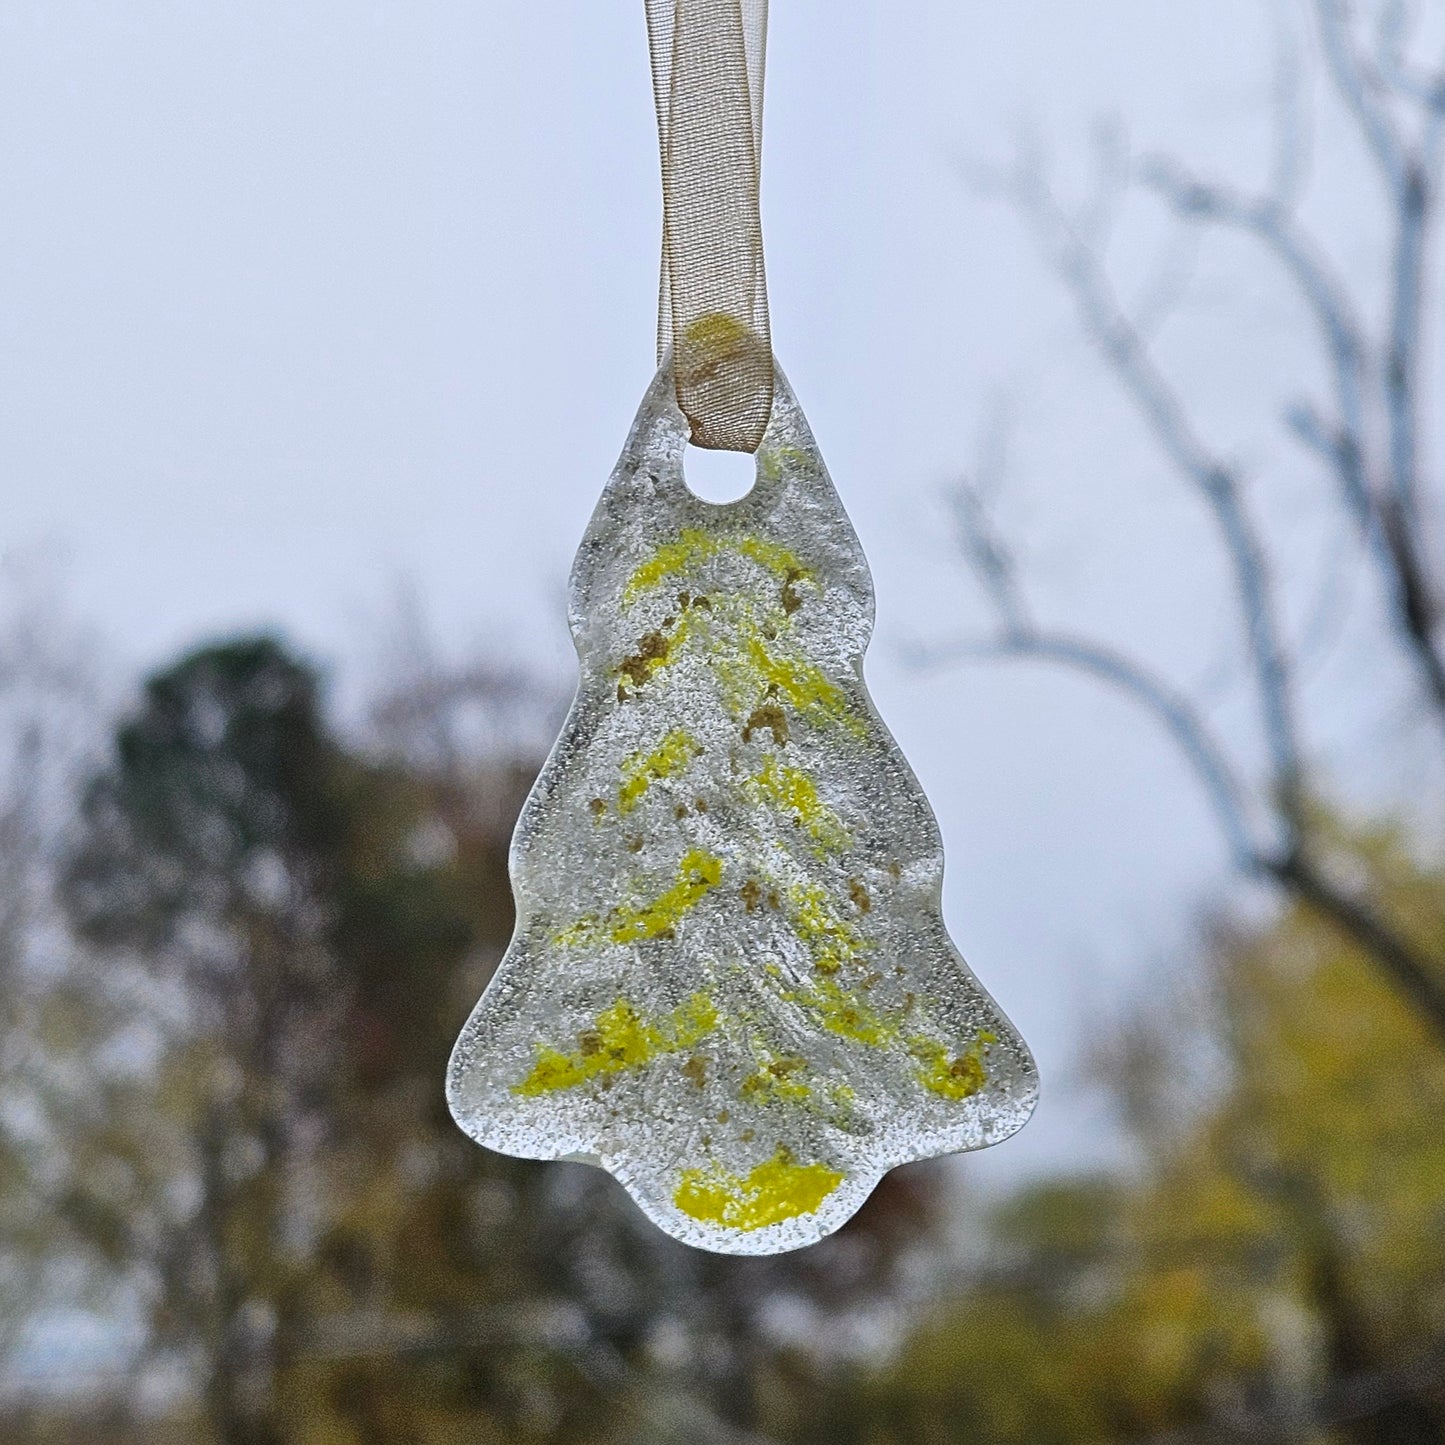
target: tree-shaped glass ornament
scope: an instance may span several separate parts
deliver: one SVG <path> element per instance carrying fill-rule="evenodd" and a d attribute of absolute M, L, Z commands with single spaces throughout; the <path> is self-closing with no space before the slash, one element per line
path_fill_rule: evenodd
<path fill-rule="evenodd" d="M 726 506 L 704 502 L 686 487 L 682 466 L 689 431 L 666 363 L 645 399 L 624 452 L 589 525 L 571 575 L 569 620 L 581 662 L 581 683 L 561 735 L 522 812 L 510 857 L 517 912 L 515 938 L 456 1045 L 447 1079 L 450 1107 L 463 1129 L 482 1145 L 522 1158 L 583 1160 L 611 1171 L 658 1227 L 692 1246 L 734 1254 L 767 1254 L 811 1244 L 844 1224 L 891 1166 L 1002 1141 L 1025 1123 L 1037 1094 L 1036 1070 L 1024 1042 L 968 970 L 942 922 L 942 839 L 923 791 L 870 702 L 861 671 L 874 616 L 867 561 L 781 372 L 752 491 Z"/>

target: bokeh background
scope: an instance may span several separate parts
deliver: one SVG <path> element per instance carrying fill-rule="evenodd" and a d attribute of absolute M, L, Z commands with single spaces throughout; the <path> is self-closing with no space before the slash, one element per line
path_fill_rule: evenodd
<path fill-rule="evenodd" d="M 880 609 L 868 680 L 940 815 L 952 933 L 1040 1058 L 1044 1101 L 1024 1134 L 987 1154 L 898 1170 L 833 1241 L 771 1262 L 715 1259 L 672 1246 L 596 1171 L 502 1160 L 464 1141 L 440 1098 L 446 1051 L 508 939 L 510 824 L 561 717 L 574 671 L 562 600 L 570 558 L 651 374 L 660 204 L 642 5 L 401 0 L 7 0 L 0 33 L 0 1441 L 372 1445 L 466 1442 L 1425 1442 L 1445 1439 L 1445 572 L 1438 395 L 1445 5 L 1438 0 L 775 1 L 763 191 L 775 341 L 873 563 Z M 719 497 L 746 486 L 743 458 L 689 456 L 695 486 Z"/>

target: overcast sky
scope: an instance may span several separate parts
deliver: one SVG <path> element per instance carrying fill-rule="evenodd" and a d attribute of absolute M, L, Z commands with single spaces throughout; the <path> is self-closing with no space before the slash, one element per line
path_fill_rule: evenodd
<path fill-rule="evenodd" d="M 415 584 L 445 645 L 516 654 L 556 677 L 572 665 L 561 605 L 565 570 L 651 374 L 660 200 L 641 0 L 6 0 L 0 32 L 0 549 L 61 548 L 72 603 L 137 669 L 204 635 L 272 623 L 355 680 L 397 579 Z M 1250 183 L 1264 171 L 1273 25 L 1261 0 L 773 0 L 763 194 L 775 342 L 873 562 L 880 610 L 869 681 L 938 810 L 949 849 L 947 908 L 953 935 L 1059 1083 L 1100 996 L 1182 939 L 1189 910 L 1221 876 L 1222 853 L 1198 798 L 1169 752 L 1118 702 L 1048 673 L 972 670 L 919 678 L 898 661 L 903 643 L 979 631 L 987 616 L 951 557 L 940 488 L 965 465 L 1002 397 L 1017 418 L 1003 516 L 1022 538 L 1043 606 L 1152 650 L 1186 683 L 1218 664 L 1231 624 L 1202 515 L 1170 479 L 1074 332 L 1065 301 L 1009 215 L 962 180 L 965 159 L 1004 159 L 1026 129 L 1044 139 L 1066 189 L 1083 185 L 1093 120 L 1119 114 L 1141 150 L 1166 146 Z M 1271 501 L 1301 548 L 1313 549 L 1307 470 L 1271 429 L 1276 368 L 1309 367 L 1294 314 L 1235 251 L 1208 250 L 1164 347 L 1207 424 L 1275 480 Z M 1089 1150 L 1088 1118 L 1056 1088 L 1026 1133 L 977 1173 Z M 1382 722 L 1341 688 L 1337 748 L 1369 749 Z M 1123 276 L 1141 287 L 1153 224 L 1146 215 L 1120 240 Z M 1350 159 L 1321 175 L 1314 203 L 1324 215 L 1348 210 Z M 1342 227 L 1345 268 L 1370 264 L 1372 235 Z"/>

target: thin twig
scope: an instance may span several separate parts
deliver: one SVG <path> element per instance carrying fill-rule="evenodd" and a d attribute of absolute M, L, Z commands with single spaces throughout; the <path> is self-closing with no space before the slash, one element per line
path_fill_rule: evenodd
<path fill-rule="evenodd" d="M 1072 293 L 1085 330 L 1141 412 L 1158 446 L 1210 507 L 1234 573 L 1271 763 L 1271 785 L 1280 802 L 1281 819 L 1292 835 L 1298 831 L 1304 812 L 1303 767 L 1293 704 L 1289 661 L 1277 616 L 1267 552 L 1244 499 L 1238 476 L 1199 436 L 1184 405 L 1121 306 L 1098 257 L 1081 241 L 1037 172 L 1026 168 L 1017 173 L 1013 193 L 1016 205 L 1030 221 Z"/>
<path fill-rule="evenodd" d="M 1404 144 L 1388 106 L 1383 82 L 1374 64 L 1366 59 L 1352 34 L 1350 8 L 1346 0 L 1316 0 L 1316 11 L 1323 52 L 1337 90 L 1353 115 L 1388 182 L 1396 189 L 1403 184 L 1406 170 Z"/>
<path fill-rule="evenodd" d="M 1305 403 L 1290 408 L 1286 418 L 1295 434 L 1329 466 L 1339 483 L 1346 505 L 1369 541 L 1385 581 L 1397 621 L 1439 721 L 1445 726 L 1445 652 L 1436 640 L 1437 609 L 1422 560 L 1415 500 L 1417 378 L 1425 219 L 1403 220 L 1392 272 L 1397 276 L 1390 345 L 1384 367 L 1392 488 L 1387 492 L 1372 487 L 1369 479 L 1366 398 L 1371 371 L 1363 326 L 1345 289 L 1292 214 L 1273 198 L 1249 199 L 1221 185 L 1202 182 L 1171 161 L 1155 160 L 1144 169 L 1144 180 L 1180 214 L 1239 229 L 1257 237 L 1288 274 L 1315 317 L 1330 359 L 1339 421 L 1332 425 Z M 1414 280 L 1397 279 L 1410 267 Z M 1401 203 L 1413 202 L 1415 192 L 1407 192 Z"/>
<path fill-rule="evenodd" d="M 1117 649 L 1066 634 L 1028 629 L 1006 634 L 990 642 L 946 644 L 917 653 L 916 661 L 927 666 L 966 661 L 1030 659 L 1064 665 L 1118 689 L 1148 711 L 1174 741 L 1206 795 L 1230 847 L 1234 863 L 1244 871 L 1254 871 L 1263 852 L 1251 833 L 1246 790 L 1221 744 L 1188 698 L 1158 675 Z"/>
<path fill-rule="evenodd" d="M 1351 512 L 1368 528 L 1373 516 L 1363 464 L 1367 447 L 1365 409 L 1367 350 L 1363 327 L 1347 290 L 1279 197 L 1248 198 L 1222 185 L 1203 182 L 1174 161 L 1155 157 L 1143 169 L 1141 178 L 1181 216 L 1239 229 L 1256 237 L 1292 279 L 1315 318 L 1331 362 L 1342 429 L 1330 458 L 1337 466 Z"/>

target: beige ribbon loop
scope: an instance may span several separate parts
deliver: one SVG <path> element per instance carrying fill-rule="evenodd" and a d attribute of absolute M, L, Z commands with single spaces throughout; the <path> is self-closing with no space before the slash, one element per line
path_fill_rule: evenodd
<path fill-rule="evenodd" d="M 759 202 L 767 0 L 646 0 L 664 191 L 664 227 L 659 316 L 659 359 L 671 350 L 678 401 L 691 426 L 693 443 L 701 447 L 751 452 L 759 446 L 772 409 L 773 370 Z"/>

